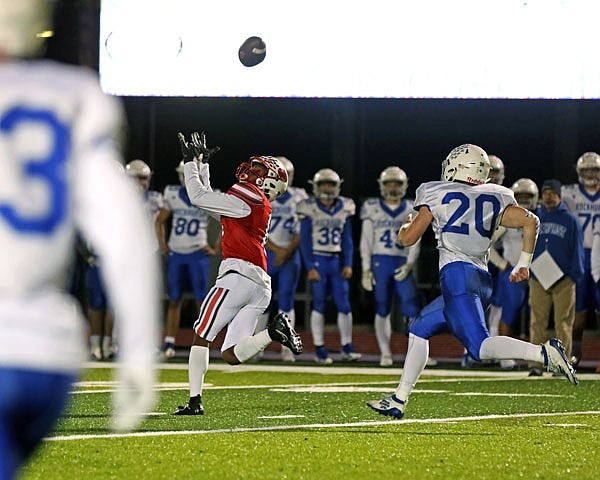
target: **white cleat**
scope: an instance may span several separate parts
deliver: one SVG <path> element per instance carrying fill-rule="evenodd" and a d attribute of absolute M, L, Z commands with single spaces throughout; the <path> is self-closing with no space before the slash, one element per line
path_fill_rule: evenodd
<path fill-rule="evenodd" d="M 382 355 L 380 359 L 379 365 L 382 367 L 389 367 L 393 365 L 393 359 L 391 355 Z"/>
<path fill-rule="evenodd" d="M 394 394 L 390 396 L 387 396 L 380 400 L 373 400 L 366 403 L 372 409 L 381 415 L 390 416 L 395 418 L 400 419 L 404 416 L 404 411 L 406 406 L 406 402 L 402 401 Z"/>
<path fill-rule="evenodd" d="M 564 349 L 560 341 L 553 337 L 542 345 L 542 352 L 544 359 L 544 365 L 549 372 L 558 373 L 566 377 L 572 384 L 577 385 L 578 381 L 575 371 L 567 359 Z"/>
<path fill-rule="evenodd" d="M 90 352 L 90 358 L 93 360 L 97 361 L 101 361 L 103 358 L 102 352 L 99 346 L 95 348 L 93 348 Z"/>
<path fill-rule="evenodd" d="M 359 360 L 362 356 L 363 355 L 355 351 L 353 346 L 351 343 L 347 343 L 349 344 L 343 345 L 341 355 L 342 360 L 350 362 Z"/>

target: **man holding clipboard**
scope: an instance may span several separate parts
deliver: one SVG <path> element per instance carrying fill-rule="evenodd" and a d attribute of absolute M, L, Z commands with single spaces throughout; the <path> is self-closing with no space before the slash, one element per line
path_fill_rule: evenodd
<path fill-rule="evenodd" d="M 547 336 L 546 332 L 552 307 L 554 308 L 554 321 L 556 336 L 562 343 L 568 358 L 571 352 L 573 323 L 575 319 L 575 283 L 583 274 L 583 245 L 581 228 L 576 217 L 568 211 L 561 199 L 561 185 L 559 180 L 544 180 L 541 190 L 541 203 L 536 212 L 541 222 L 539 234 L 531 265 L 530 292 L 531 317 L 530 324 L 530 341 L 537 344 L 545 341 Z M 539 364 L 530 363 L 530 376 L 541 376 L 543 371 Z"/>

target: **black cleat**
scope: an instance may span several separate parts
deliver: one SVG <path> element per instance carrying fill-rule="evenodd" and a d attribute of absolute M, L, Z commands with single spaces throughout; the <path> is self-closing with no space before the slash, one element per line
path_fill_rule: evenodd
<path fill-rule="evenodd" d="M 196 397 L 191 397 L 188 403 L 184 406 L 178 406 L 178 409 L 172 415 L 204 415 L 204 411 L 203 406 L 201 400 L 201 395 L 197 395 Z"/>
<path fill-rule="evenodd" d="M 303 352 L 303 346 L 301 338 L 294 329 L 290 323 L 289 318 L 285 313 L 279 313 L 267 324 L 268 332 L 272 340 L 276 341 L 289 348 L 296 356 Z"/>

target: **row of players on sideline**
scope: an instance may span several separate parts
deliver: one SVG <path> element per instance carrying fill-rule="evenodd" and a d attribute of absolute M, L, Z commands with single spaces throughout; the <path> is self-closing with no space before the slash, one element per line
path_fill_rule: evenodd
<path fill-rule="evenodd" d="M 350 219 L 356 212 L 354 200 L 340 195 L 342 180 L 336 171 L 328 168 L 319 170 L 310 181 L 313 187 L 312 198 L 301 188 L 292 186 L 295 166 L 285 157 L 276 157 L 284 164 L 289 176 L 288 191 L 272 203 L 273 210 L 267 245 L 268 271 L 273 280 L 273 290 L 277 292 L 278 311 L 286 313 L 295 325 L 294 299 L 302 261 L 311 285 L 312 310 L 310 316 L 310 327 L 316 351 L 314 360 L 328 365 L 333 362 L 324 340 L 325 309 L 327 296 L 331 294 L 337 309 L 337 323 L 340 334 L 342 360 L 353 361 L 361 357 L 352 344 L 352 317 L 348 281 L 352 276 L 353 243 Z M 360 243 L 361 285 L 365 290 L 374 292 L 376 310 L 374 324 L 382 366 L 392 366 L 390 313 L 393 293 L 397 294 L 403 315 L 410 319 L 416 316 L 422 307 L 412 272 L 420 252 L 420 244 L 405 248 L 395 239 L 399 228 L 413 212 L 413 201 L 405 198 L 408 182 L 406 172 L 396 165 L 382 170 L 377 180 L 381 197 L 367 199 L 360 209 L 361 229 Z M 161 348 L 162 359 L 175 356 L 175 342 L 181 316 L 183 291 L 190 284 L 199 309 L 209 287 L 209 256 L 218 254 L 220 239 L 213 246 L 208 243 L 209 215 L 191 204 L 186 192 L 183 175 L 183 161 L 176 168 L 181 185 L 168 185 L 162 194 L 150 189 L 152 170 L 143 160 L 134 160 L 126 166 L 127 174 L 136 179 L 143 192 L 148 215 L 153 219 L 157 236 L 156 247 L 167 259 L 168 303 L 164 342 Z M 600 294 L 592 273 L 593 230 L 600 205 L 600 155 L 587 151 L 576 162 L 579 183 L 562 186 L 562 199 L 567 208 L 577 216 L 581 224 L 585 252 L 584 277 L 576 285 L 577 298 L 571 361 L 576 366 L 581 358 L 581 343 L 588 307 L 600 310 Z M 527 302 L 527 289 L 511 309 L 501 309 L 508 301 L 502 295 L 513 295 L 512 290 L 497 287 L 501 271 L 508 271 L 518 260 L 521 236 L 497 233 L 490 255 L 490 267 L 495 281 L 494 298 L 488 317 L 492 334 L 512 334 L 521 309 Z M 95 359 L 110 358 L 114 352 L 111 338 L 112 322 L 95 257 L 88 255 L 91 262 L 86 277 L 89 293 L 89 306 L 91 357 Z M 540 191 L 533 180 L 522 177 L 511 186 L 519 206 L 536 211 Z M 502 185 L 506 168 L 499 157 L 490 154 L 490 182 Z M 265 328 L 270 313 L 265 311 L 258 323 L 257 332 Z M 283 361 L 294 361 L 294 356 L 285 346 L 281 354 Z M 172 216 L 170 234 L 166 235 L 165 226 Z M 502 362 L 505 368 L 514 367 L 514 361 Z"/>

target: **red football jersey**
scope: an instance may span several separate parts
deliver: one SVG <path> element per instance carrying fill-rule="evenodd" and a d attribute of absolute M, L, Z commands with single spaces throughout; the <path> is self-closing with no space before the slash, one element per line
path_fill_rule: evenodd
<path fill-rule="evenodd" d="M 261 190 L 252 183 L 239 182 L 233 185 L 227 193 L 243 200 L 251 208 L 251 212 L 248 216 L 241 218 L 221 217 L 221 223 L 223 227 L 222 252 L 224 259 L 231 258 L 246 260 L 261 268 L 266 272 L 267 266 L 265 247 L 272 209 L 269 201 Z"/>

